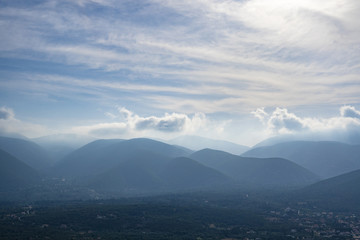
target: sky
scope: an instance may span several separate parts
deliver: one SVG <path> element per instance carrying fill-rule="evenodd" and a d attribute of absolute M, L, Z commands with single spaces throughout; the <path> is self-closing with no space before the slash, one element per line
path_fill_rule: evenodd
<path fill-rule="evenodd" d="M 119 0 L 0 0 L 0 134 L 16 133 L 31 138 L 54 134 L 72 133 L 100 138 L 118 138 L 149 137 L 167 139 L 182 135 L 195 135 L 230 141 L 250 146 L 266 138 L 277 135 L 328 132 L 360 132 L 360 0 L 277 0 Z"/>

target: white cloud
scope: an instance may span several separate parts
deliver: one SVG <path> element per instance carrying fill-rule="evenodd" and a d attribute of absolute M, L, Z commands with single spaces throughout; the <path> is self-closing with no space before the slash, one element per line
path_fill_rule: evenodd
<path fill-rule="evenodd" d="M 268 126 L 268 128 L 272 130 L 273 131 L 281 133 L 286 133 L 296 131 L 301 131 L 307 128 L 307 127 L 303 120 L 292 113 L 289 113 L 287 109 L 281 108 L 276 108 L 276 110 L 272 113 L 267 122 Z"/>
<path fill-rule="evenodd" d="M 118 109 L 121 116 L 117 117 L 122 120 L 117 122 L 94 124 L 96 125 L 73 127 L 74 132 L 87 135 L 87 134 L 99 137 L 109 138 L 114 137 L 127 138 L 147 136 L 160 136 L 167 137 L 172 136 L 175 134 L 189 134 L 204 130 L 206 131 L 208 126 L 209 121 L 203 113 L 196 113 L 191 116 L 179 113 L 165 113 L 165 115 L 160 117 L 154 116 L 143 117 L 136 114 L 123 107 Z"/>
<path fill-rule="evenodd" d="M 265 112 L 264 108 L 260 108 L 252 113 L 263 122 L 266 127 L 267 131 L 271 134 L 295 133 L 310 132 L 342 131 L 346 131 L 350 129 L 358 129 L 360 132 L 360 112 L 352 106 L 344 106 L 340 108 L 340 116 L 337 116 L 329 118 L 302 118 L 297 116 L 293 113 L 289 113 L 286 108 L 277 108 L 270 114 Z"/>
<path fill-rule="evenodd" d="M 262 108 L 258 108 L 254 111 L 250 112 L 263 123 L 264 123 L 265 118 L 268 116 L 268 113 L 265 112 L 265 108 L 263 106 Z"/>

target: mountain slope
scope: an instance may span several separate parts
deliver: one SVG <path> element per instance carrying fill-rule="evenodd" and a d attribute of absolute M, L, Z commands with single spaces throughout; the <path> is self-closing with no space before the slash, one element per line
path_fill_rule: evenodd
<path fill-rule="evenodd" d="M 170 160 L 172 161 L 168 162 L 160 174 L 161 177 L 166 183 L 169 189 L 193 189 L 210 188 L 215 188 L 232 182 L 230 178 L 222 173 L 221 173 L 216 170 L 199 163 L 189 158 L 184 157 L 181 157 Z"/>
<path fill-rule="evenodd" d="M 356 170 L 351 172 L 327 179 L 306 187 L 297 192 L 294 197 L 301 200 L 305 201 L 309 201 L 321 204 L 323 206 L 327 206 L 331 208 L 342 209 L 348 209 L 352 210 L 356 209 L 360 209 L 359 205 L 360 199 L 360 190 L 359 186 L 360 180 L 360 170 Z"/>
<path fill-rule="evenodd" d="M 88 185 L 91 187 L 101 191 L 109 191 L 127 193 L 141 193 L 156 191 L 163 187 L 164 183 L 162 179 L 159 178 L 158 174 L 164 166 L 166 162 L 170 161 L 171 158 L 145 150 L 140 150 L 127 159 L 120 163 L 115 167 L 96 176 L 90 180 Z"/>
<path fill-rule="evenodd" d="M 38 173 L 32 168 L 27 165 L 8 153 L 0 149 L 0 190 L 13 190 L 17 188 L 25 187 L 40 181 L 40 177 Z"/>
<path fill-rule="evenodd" d="M 170 157 L 187 156 L 189 152 L 181 148 L 150 139 L 140 138 L 139 139 L 121 140 L 116 139 L 108 140 L 98 140 L 88 144 L 70 154 L 62 160 L 57 163 L 53 171 L 59 175 L 76 177 L 92 175 L 96 175 L 115 167 L 119 164 L 136 156 L 140 158 L 146 159 L 146 154 L 139 156 L 138 152 L 149 151 Z"/>
<path fill-rule="evenodd" d="M 328 178 L 358 169 L 360 168 L 360 145 L 352 145 L 336 142 L 316 142 L 296 141 L 294 142 L 287 142 L 265 147 L 261 147 L 252 149 L 242 155 L 246 157 L 258 157 L 262 158 L 269 157 L 279 157 L 288 159 L 306 168 L 324 178 Z"/>
<path fill-rule="evenodd" d="M 173 192 L 186 190 L 215 188 L 233 181 L 223 174 L 211 168 L 205 166 L 189 158 L 181 157 L 172 159 L 162 155 L 150 152 L 142 152 L 113 168 L 93 178 L 90 182 L 89 186 L 101 191 L 110 191 L 125 194 L 151 193 L 168 192 Z M 146 158 L 142 157 L 146 154 Z"/>
<path fill-rule="evenodd" d="M 45 150 L 38 145 L 32 142 L 21 139 L 5 137 L 0 137 L 0 148 L 7 152 L 36 170 L 43 170 L 49 168 L 53 162 L 52 160 Z"/>
<path fill-rule="evenodd" d="M 240 183 L 252 186 L 254 185 L 259 186 L 299 186 L 309 184 L 315 182 L 318 178 L 317 176 L 306 169 L 285 159 L 277 158 L 269 158 L 265 159 L 253 158 L 246 158 L 215 150 L 208 149 L 204 149 L 193 154 L 189 157 L 205 165 L 213 168 L 231 177 Z"/>
<path fill-rule="evenodd" d="M 187 148 L 197 151 L 203 149 L 208 148 L 225 151 L 236 155 L 239 155 L 250 149 L 249 147 L 222 140 L 217 140 L 205 138 L 197 136 L 191 136 L 187 135 L 185 136 L 181 136 L 173 139 L 169 141 L 169 143 L 186 147 Z"/>

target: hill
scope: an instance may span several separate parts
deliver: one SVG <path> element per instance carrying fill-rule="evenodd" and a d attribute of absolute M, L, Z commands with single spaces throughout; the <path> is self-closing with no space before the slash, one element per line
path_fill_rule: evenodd
<path fill-rule="evenodd" d="M 239 155 L 250 149 L 249 147 L 242 145 L 237 144 L 227 141 L 210 139 L 197 136 L 191 136 L 187 135 L 185 136 L 181 136 L 168 141 L 169 143 L 182 146 L 196 151 L 207 148 L 225 151 L 236 155 Z"/>
<path fill-rule="evenodd" d="M 104 140 L 99 140 L 92 142 L 73 152 L 56 164 L 53 171 L 58 175 L 72 177 L 76 177 L 96 175 L 100 174 L 136 156 L 138 158 L 143 159 L 147 159 L 147 154 L 141 154 L 147 151 L 160 154 L 171 158 L 188 155 L 189 151 L 181 148 L 150 139 L 138 138 L 139 139 L 122 140 L 118 139 Z"/>
<path fill-rule="evenodd" d="M 356 170 L 351 172 L 327 179 L 306 187 L 295 193 L 295 197 L 304 201 L 309 201 L 320 204 L 323 206 L 327 206 L 334 209 L 360 210 L 359 204 L 360 200 L 360 190 L 359 186 L 360 180 L 360 170 Z"/>
<path fill-rule="evenodd" d="M 161 178 L 166 182 L 168 188 L 176 190 L 179 189 L 201 189 L 216 188 L 223 185 L 227 184 L 232 183 L 232 180 L 227 176 L 212 168 L 206 166 L 197 162 L 192 159 L 184 157 L 180 157 L 171 160 L 165 165 L 160 174 Z"/>
<path fill-rule="evenodd" d="M 281 143 L 270 146 L 255 148 L 248 151 L 241 156 L 247 157 L 257 157 L 261 158 L 272 157 L 277 157 L 289 159 L 295 163 L 308 169 L 318 175 L 324 178 L 328 178 L 358 169 L 360 168 L 360 145 L 350 145 L 338 142 L 322 142 L 300 141 L 295 141 L 293 142 L 289 142 Z"/>
<path fill-rule="evenodd" d="M 27 165 L 13 156 L 6 152 L 0 149 L 0 190 L 14 190 L 18 188 L 22 188 L 38 182 L 40 181 L 40 177 L 36 170 Z"/>
<path fill-rule="evenodd" d="M 102 173 L 96 176 L 90 180 L 88 185 L 91 187 L 101 191 L 105 191 L 120 192 L 124 194 L 130 194 L 143 193 L 157 191 L 163 187 L 164 183 L 157 175 L 166 162 L 170 161 L 171 158 L 149 151 L 139 150 L 113 168 Z"/>
<path fill-rule="evenodd" d="M 172 159 L 162 155 L 150 152 L 142 152 L 115 167 L 93 178 L 90 182 L 89 186 L 101 192 L 107 191 L 114 192 L 125 195 L 138 194 L 151 194 L 155 193 L 183 191 L 198 189 L 213 189 L 231 181 L 228 177 L 217 171 L 208 167 L 204 166 L 189 158 L 181 157 Z M 143 158 L 144 154 L 148 157 Z"/>
<path fill-rule="evenodd" d="M 306 185 L 315 182 L 318 178 L 317 176 L 306 169 L 285 159 L 277 158 L 269 158 L 265 159 L 255 158 L 247 158 L 234 155 L 220 151 L 208 149 L 206 149 L 193 153 L 190 157 L 200 163 L 217 170 L 231 177 L 238 182 L 250 186 L 277 186 L 281 187 Z"/>
<path fill-rule="evenodd" d="M 52 159 L 44 149 L 38 145 L 28 140 L 6 137 L 0 137 L 0 148 L 9 153 L 21 161 L 25 163 L 31 167 L 37 170 L 43 170 L 49 168 L 53 163 Z"/>

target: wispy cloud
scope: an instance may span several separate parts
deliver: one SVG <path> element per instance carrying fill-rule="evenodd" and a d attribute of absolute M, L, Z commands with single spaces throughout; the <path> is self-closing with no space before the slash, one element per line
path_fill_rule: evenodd
<path fill-rule="evenodd" d="M 115 105 L 132 106 L 133 110 L 143 116 L 172 112 L 186 114 L 189 119 L 198 112 L 209 114 L 230 113 L 234 118 L 262 106 L 267 109 L 279 106 L 294 109 L 300 106 L 320 106 L 326 104 L 336 107 L 342 104 L 360 104 L 360 66 L 358 61 L 360 53 L 360 4 L 358 0 L 330 1 L 310 0 L 255 0 L 243 1 L 199 0 L 169 1 L 159 0 L 139 1 L 86 0 L 68 1 L 50 0 L 52 1 L 21 2 L 5 1 L 0 11 L 0 56 L 6 64 L 0 65 L 0 86 L 5 91 L 43 97 L 52 96 L 108 109 Z M 272 121 L 273 129 L 284 131 L 296 126 L 300 129 L 312 129 L 285 109 L 278 109 Z M 144 120 L 139 126 L 161 132 L 163 119 L 158 117 Z M 168 118 L 177 119 L 164 125 L 181 130 L 182 120 L 170 114 Z M 256 115 L 266 121 L 273 116 L 257 110 Z M 114 128 L 122 129 L 122 123 Z"/>

